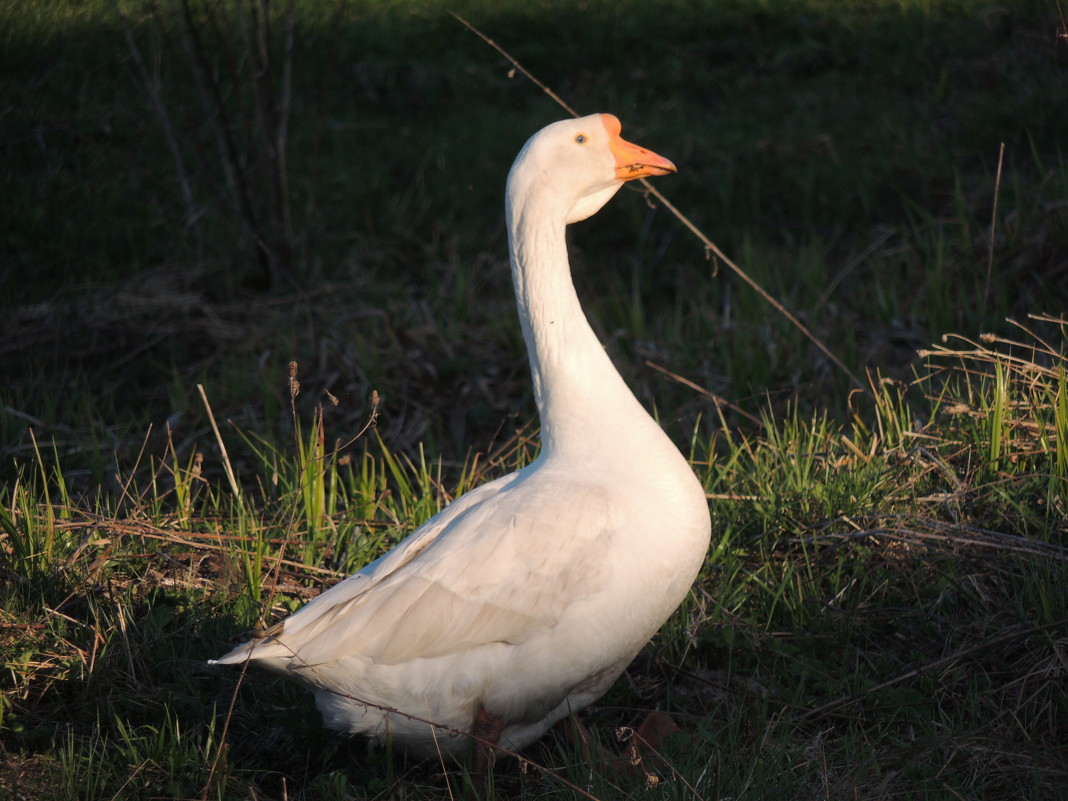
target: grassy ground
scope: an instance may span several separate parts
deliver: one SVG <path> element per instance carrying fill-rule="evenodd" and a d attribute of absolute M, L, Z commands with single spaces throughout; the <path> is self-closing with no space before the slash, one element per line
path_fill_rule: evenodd
<path fill-rule="evenodd" d="M 395 3 L 297 2 L 289 39 L 284 3 L 262 23 L 253 4 L 121 2 L 13 3 L 0 8 L 1 191 L 5 238 L 0 286 L 0 344 L 6 379 L 0 391 L 0 790 L 13 798 L 440 798 L 463 790 L 463 772 L 419 765 L 324 734 L 305 695 L 269 678 L 206 668 L 236 632 L 279 617 L 387 547 L 461 491 L 529 461 L 536 448 L 526 367 L 510 297 L 500 198 L 505 172 L 526 135 L 563 113 L 445 11 L 465 15 L 581 111 L 615 111 L 627 136 L 671 157 L 682 170 L 657 186 L 751 276 L 792 310 L 863 383 L 862 389 L 666 212 L 627 192 L 573 235 L 577 283 L 593 321 L 626 377 L 691 457 L 711 497 L 715 548 L 691 598 L 588 719 L 604 741 L 654 707 L 669 710 L 684 729 L 647 768 L 658 787 L 591 774 L 571 747 L 550 737 L 525 755 L 548 772 L 501 764 L 497 790 L 508 796 L 574 797 L 572 783 L 600 798 L 1053 798 L 1068 795 L 1068 620 L 1068 390 L 1065 386 L 1068 286 L 1067 40 L 1056 2 L 833 2 Z M 371 390 L 380 393 L 375 430 L 353 441 L 372 415 Z"/>

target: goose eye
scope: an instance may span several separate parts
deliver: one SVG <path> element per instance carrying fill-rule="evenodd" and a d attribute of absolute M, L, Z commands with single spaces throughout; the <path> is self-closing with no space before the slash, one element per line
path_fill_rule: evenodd
<path fill-rule="evenodd" d="M 579 144 L 585 144 L 587 141 L 587 136 L 584 134 L 578 134 L 575 138 L 575 142 Z"/>

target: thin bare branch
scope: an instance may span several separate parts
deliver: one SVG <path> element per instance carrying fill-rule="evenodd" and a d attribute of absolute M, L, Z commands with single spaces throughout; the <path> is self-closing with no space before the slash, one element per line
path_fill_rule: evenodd
<path fill-rule="evenodd" d="M 523 66 L 502 47 L 457 13 L 450 11 L 449 13 L 463 25 L 489 45 L 513 65 L 515 69 L 526 77 L 565 110 L 574 117 L 580 117 L 579 113 L 568 104 L 550 88 Z"/>
<path fill-rule="evenodd" d="M 867 393 L 871 390 L 818 338 L 792 313 L 730 259 L 701 230 L 646 179 L 642 177 L 641 183 L 647 192 L 654 197 L 689 229 L 705 247 L 706 253 L 713 254 L 724 263 L 801 332 L 840 369 L 844 372 L 861 391 Z M 457 20 L 508 60 L 516 70 L 523 74 L 572 116 L 579 117 L 579 113 L 523 66 L 502 47 L 465 19 L 454 12 L 450 12 Z"/>
<path fill-rule="evenodd" d="M 653 362 L 646 360 L 645 364 L 681 384 L 709 398 L 715 405 L 727 407 L 758 425 L 763 424 L 760 418 L 746 411 L 735 404 L 697 384 Z"/>
<path fill-rule="evenodd" d="M 173 160 L 186 210 L 186 226 L 199 232 L 199 213 L 193 195 L 191 183 L 184 163 L 184 159 L 165 104 L 163 100 L 159 82 L 152 77 L 147 67 L 134 37 L 127 18 L 116 0 L 111 1 L 120 21 L 128 48 L 140 75 L 147 94 L 162 128 Z"/>
<path fill-rule="evenodd" d="M 867 393 L 871 390 L 817 337 L 791 312 L 729 258 L 691 221 L 646 179 L 642 177 L 641 182 L 649 192 L 680 220 L 698 239 L 705 247 L 707 252 L 712 253 L 725 264 L 802 333 L 840 369 L 844 372 L 861 391 Z"/>

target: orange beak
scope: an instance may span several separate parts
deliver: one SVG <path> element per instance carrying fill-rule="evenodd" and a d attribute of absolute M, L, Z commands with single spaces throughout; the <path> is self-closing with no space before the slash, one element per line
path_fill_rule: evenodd
<path fill-rule="evenodd" d="M 621 125 L 618 119 L 610 114 L 602 114 L 602 122 L 609 135 L 609 148 L 615 159 L 617 180 L 627 181 L 647 176 L 658 176 L 677 172 L 675 165 L 669 160 L 651 151 L 628 142 L 620 137 Z"/>

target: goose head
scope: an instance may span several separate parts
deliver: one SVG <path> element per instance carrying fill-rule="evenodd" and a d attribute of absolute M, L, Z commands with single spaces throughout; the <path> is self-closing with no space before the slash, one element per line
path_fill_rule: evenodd
<path fill-rule="evenodd" d="M 586 117 L 556 122 L 542 129 L 527 141 L 509 172 L 507 196 L 509 206 L 513 209 L 536 194 L 550 199 L 567 224 L 583 220 L 598 212 L 625 182 L 646 176 L 657 176 L 677 171 L 673 163 L 664 157 L 624 140 L 619 120 L 611 114 L 595 114 Z"/>

